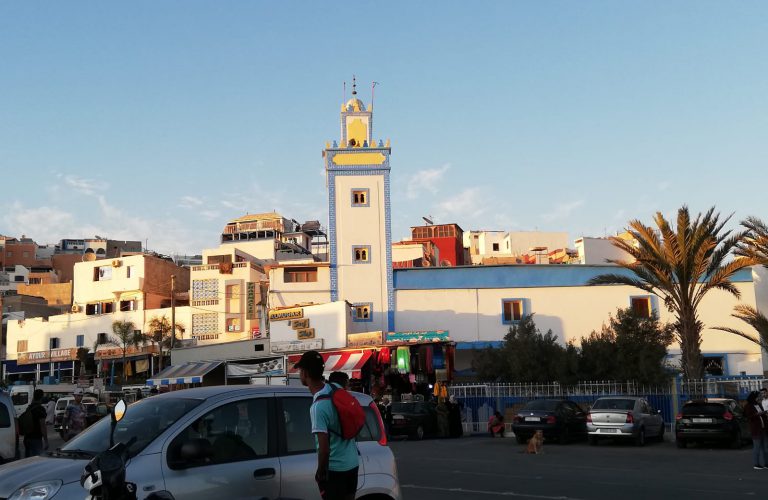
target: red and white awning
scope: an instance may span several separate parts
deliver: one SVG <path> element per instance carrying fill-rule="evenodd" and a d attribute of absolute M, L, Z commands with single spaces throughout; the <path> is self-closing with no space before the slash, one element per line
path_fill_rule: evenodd
<path fill-rule="evenodd" d="M 361 369 L 370 358 L 374 351 L 369 349 L 364 350 L 320 352 L 323 357 L 325 364 L 324 376 L 328 376 L 331 372 L 338 371 L 346 373 L 352 378 L 359 378 Z M 300 353 L 295 355 L 290 355 L 288 359 L 289 367 L 289 373 L 297 373 L 293 366 L 301 357 Z"/>

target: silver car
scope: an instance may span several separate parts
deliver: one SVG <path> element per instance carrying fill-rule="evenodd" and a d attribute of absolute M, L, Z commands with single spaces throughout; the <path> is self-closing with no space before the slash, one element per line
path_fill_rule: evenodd
<path fill-rule="evenodd" d="M 132 443 L 125 479 L 137 484 L 138 498 L 142 499 L 154 492 L 167 491 L 177 499 L 191 500 L 219 498 L 235 499 L 320 498 L 314 478 L 317 462 L 309 414 L 312 397 L 306 389 L 285 387 L 219 386 L 176 391 L 144 399 L 130 406 L 115 430 L 115 442 Z M 110 419 L 102 419 L 58 450 L 45 456 L 22 460 L 0 467 L 0 498 L 27 499 L 82 499 L 87 495 L 78 482 L 89 458 L 109 447 Z M 360 458 L 357 498 L 401 499 L 395 460 L 387 442 L 379 412 L 370 397 L 363 394 L 353 393 L 366 411 L 366 424 L 357 439 Z"/>
<path fill-rule="evenodd" d="M 615 438 L 633 439 L 636 445 L 643 446 L 648 438 L 654 438 L 662 442 L 664 436 L 665 426 L 661 412 L 652 408 L 645 399 L 638 397 L 605 397 L 597 400 L 589 411 L 587 418 L 587 431 L 589 436 L 590 444 L 596 445 L 599 439 L 608 437 Z"/>

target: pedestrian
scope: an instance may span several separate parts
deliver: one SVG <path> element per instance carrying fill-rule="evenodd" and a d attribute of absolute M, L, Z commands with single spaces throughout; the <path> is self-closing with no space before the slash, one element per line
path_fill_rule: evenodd
<path fill-rule="evenodd" d="M 463 434 L 461 411 L 461 406 L 454 395 L 450 395 L 448 404 L 449 408 L 449 421 L 450 437 L 454 438 L 457 437 L 461 437 Z"/>
<path fill-rule="evenodd" d="M 768 388 L 763 387 L 760 391 L 760 393 L 762 400 L 761 405 L 764 411 L 768 412 Z"/>
<path fill-rule="evenodd" d="M 48 440 L 46 422 L 47 412 L 43 405 L 44 390 L 36 389 L 33 394 L 33 400 L 26 411 L 20 417 L 20 419 L 28 419 L 29 424 L 19 424 L 25 427 L 23 443 L 24 445 L 26 458 L 40 455 L 43 451 L 48 449 Z"/>
<path fill-rule="evenodd" d="M 330 374 L 328 380 L 329 383 L 334 383 L 340 388 L 347 390 L 349 390 L 349 377 L 346 373 L 339 371 L 335 371 Z"/>
<path fill-rule="evenodd" d="M 493 415 L 489 418 L 488 425 L 488 430 L 490 433 L 491 437 L 495 437 L 498 435 L 500 437 L 504 437 L 505 427 L 504 418 L 499 411 L 495 411 Z"/>
<path fill-rule="evenodd" d="M 138 401 L 142 399 L 143 397 L 142 390 L 139 388 L 137 388 L 135 392 L 136 396 L 136 401 Z"/>
<path fill-rule="evenodd" d="M 323 381 L 324 361 L 318 351 L 307 351 L 293 367 L 299 370 L 301 383 L 308 388 L 313 395 L 313 402 L 310 408 L 311 426 L 315 439 L 318 461 L 315 477 L 321 496 L 324 500 L 354 500 L 357 488 L 358 472 L 358 451 L 355 439 L 344 440 L 342 436 L 341 422 L 331 400 L 332 388 Z"/>
<path fill-rule="evenodd" d="M 152 396 L 153 396 L 157 395 L 159 392 L 157 388 L 153 386 L 149 393 L 150 398 Z"/>
<path fill-rule="evenodd" d="M 76 388 L 73 393 L 74 401 L 69 404 L 66 409 L 63 417 L 61 434 L 63 439 L 67 441 L 78 434 L 83 431 L 86 425 L 86 409 L 82 403 L 83 395 L 83 390 L 80 388 Z"/>
<path fill-rule="evenodd" d="M 444 438 L 449 437 L 450 433 L 449 413 L 449 409 L 445 401 L 440 401 L 436 407 L 438 430 L 438 436 Z"/>
<path fill-rule="evenodd" d="M 54 424 L 55 411 L 56 401 L 54 398 L 49 398 L 46 404 L 46 424 L 50 424 L 50 425 Z"/>
<path fill-rule="evenodd" d="M 752 391 L 748 396 L 746 404 L 744 408 L 744 413 L 748 420 L 753 443 L 753 469 L 758 470 L 768 468 L 767 456 L 768 448 L 768 438 L 765 436 L 768 431 L 768 420 L 759 400 L 760 394 L 756 391 Z"/>

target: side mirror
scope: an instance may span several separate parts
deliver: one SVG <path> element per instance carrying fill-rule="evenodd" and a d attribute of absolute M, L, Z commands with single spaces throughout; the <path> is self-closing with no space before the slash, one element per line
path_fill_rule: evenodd
<path fill-rule="evenodd" d="M 179 453 L 182 460 L 186 462 L 199 462 L 212 457 L 213 455 L 213 447 L 207 439 L 198 438 L 183 443 Z"/>
<path fill-rule="evenodd" d="M 114 407 L 112 413 L 112 417 L 114 424 L 122 420 L 124 416 L 127 409 L 127 406 L 124 400 L 120 399 Z"/>

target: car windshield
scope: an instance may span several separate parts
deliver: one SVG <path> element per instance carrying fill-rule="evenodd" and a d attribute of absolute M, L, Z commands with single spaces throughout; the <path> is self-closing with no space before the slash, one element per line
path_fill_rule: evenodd
<path fill-rule="evenodd" d="M 113 441 L 127 443 L 135 438 L 134 442 L 128 450 L 131 457 L 136 455 L 177 420 L 200 404 L 202 400 L 174 398 L 148 398 L 129 406 L 124 417 L 116 426 Z M 109 446 L 109 438 L 111 418 L 104 418 L 74 438 L 61 448 L 62 451 L 80 451 L 95 454 L 106 450 Z"/>
<path fill-rule="evenodd" d="M 56 410 L 62 410 L 66 409 L 67 405 L 69 404 L 70 400 L 60 399 L 56 402 Z"/>
<path fill-rule="evenodd" d="M 27 404 L 29 400 L 27 392 L 21 392 L 17 393 L 13 393 L 11 397 L 14 405 L 23 405 Z"/>
<path fill-rule="evenodd" d="M 592 408 L 592 409 L 597 410 L 632 410 L 635 404 L 635 400 L 627 399 L 601 399 L 596 401 Z"/>
<path fill-rule="evenodd" d="M 722 416 L 726 408 L 722 403 L 691 403 L 685 405 L 682 410 L 682 414 L 685 416 L 695 415 L 718 416 Z"/>
<path fill-rule="evenodd" d="M 557 407 L 560 403 L 559 401 L 543 400 L 535 400 L 527 403 L 523 408 L 523 410 L 540 411 L 555 411 Z"/>

